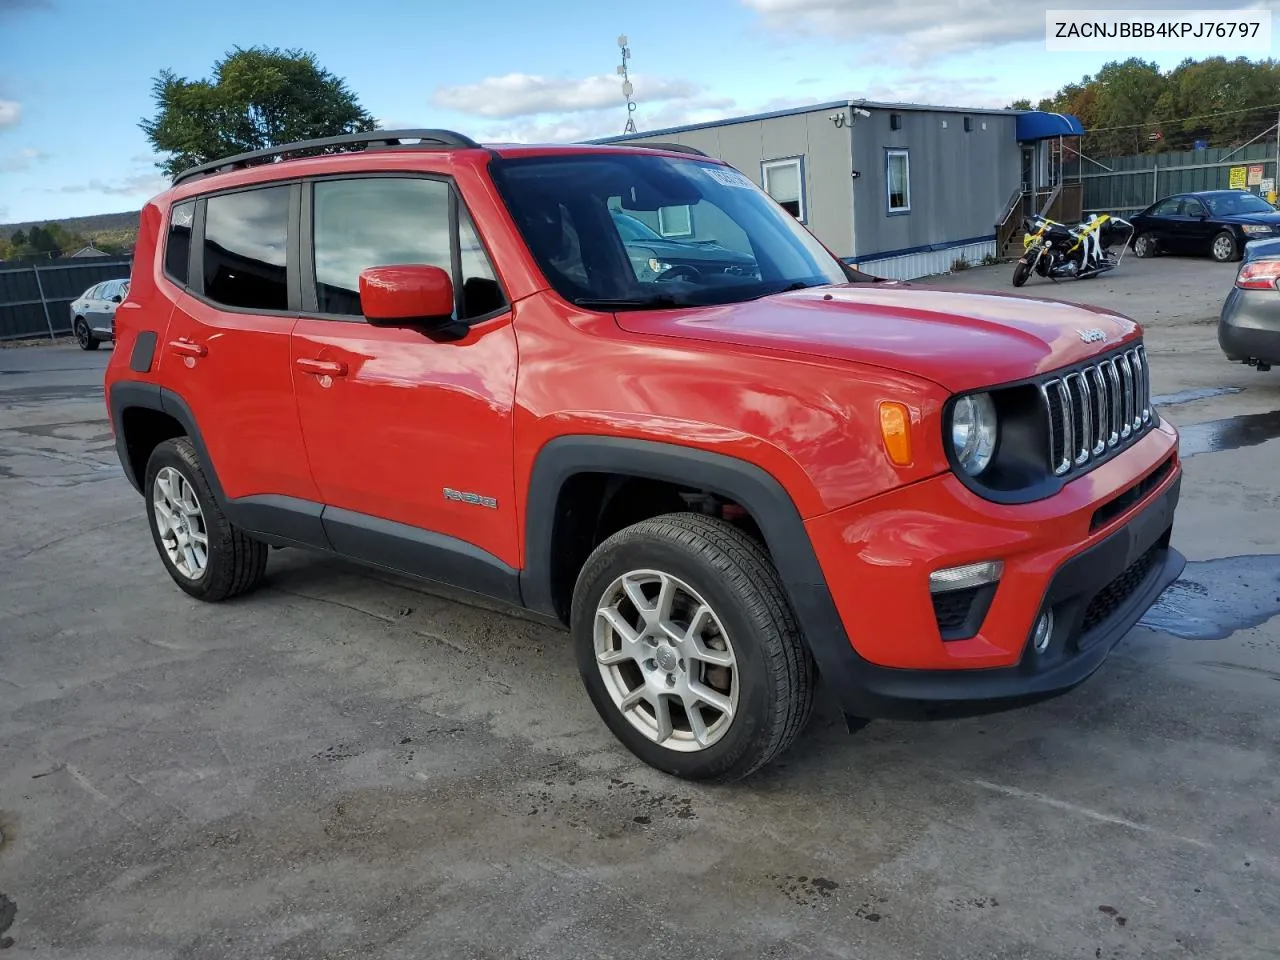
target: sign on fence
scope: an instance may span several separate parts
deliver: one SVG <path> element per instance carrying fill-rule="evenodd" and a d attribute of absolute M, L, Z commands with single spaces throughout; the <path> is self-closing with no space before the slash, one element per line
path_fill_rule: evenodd
<path fill-rule="evenodd" d="M 1247 168 L 1243 166 L 1230 168 L 1229 181 L 1229 189 L 1245 189 L 1247 184 Z"/>
<path fill-rule="evenodd" d="M 1247 182 L 1249 186 L 1256 186 L 1260 185 L 1263 179 L 1264 169 L 1263 165 L 1249 165 L 1248 172 Z"/>
<path fill-rule="evenodd" d="M 1264 178 L 1259 181 L 1260 192 L 1265 195 L 1275 191 L 1275 178 Z"/>

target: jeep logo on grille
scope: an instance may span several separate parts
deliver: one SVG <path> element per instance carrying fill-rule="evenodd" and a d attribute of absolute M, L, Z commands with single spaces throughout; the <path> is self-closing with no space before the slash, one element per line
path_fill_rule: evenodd
<path fill-rule="evenodd" d="M 1102 329 L 1096 328 L 1090 328 L 1078 331 L 1081 340 L 1086 343 L 1092 343 L 1106 340 L 1106 333 Z"/>

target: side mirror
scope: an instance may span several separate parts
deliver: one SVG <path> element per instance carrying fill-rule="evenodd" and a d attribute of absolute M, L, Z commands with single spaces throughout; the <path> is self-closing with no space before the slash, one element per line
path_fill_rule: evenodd
<path fill-rule="evenodd" d="M 454 292 L 450 274 L 437 266 L 422 263 L 367 268 L 359 274 L 359 288 L 361 310 L 370 325 L 384 327 L 418 327 L 435 331 L 453 326 Z"/>
<path fill-rule="evenodd" d="M 123 299 L 120 295 L 116 294 L 111 298 L 111 302 L 116 303 L 121 303 Z"/>

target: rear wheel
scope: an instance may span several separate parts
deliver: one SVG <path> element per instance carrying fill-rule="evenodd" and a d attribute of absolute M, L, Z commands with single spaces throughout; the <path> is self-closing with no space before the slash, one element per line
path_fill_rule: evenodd
<path fill-rule="evenodd" d="M 608 538 L 592 554 L 581 571 L 574 592 L 571 625 L 580 673 L 594 706 L 616 737 L 639 759 L 667 773 L 692 780 L 729 781 L 748 776 L 787 748 L 807 722 L 813 707 L 815 670 L 777 573 L 760 544 L 732 525 L 703 515 L 680 513 L 644 520 Z"/>
<path fill-rule="evenodd" d="M 83 351 L 96 350 L 99 345 L 99 341 L 95 338 L 86 321 L 82 317 L 77 317 L 73 324 L 73 331 L 78 344 Z"/>
<path fill-rule="evenodd" d="M 155 545 L 168 572 L 178 586 L 193 597 L 212 602 L 228 599 L 256 587 L 264 575 L 269 548 L 231 525 L 218 506 L 191 441 L 184 437 L 161 442 L 148 459 L 145 482 L 147 514 Z"/>
<path fill-rule="evenodd" d="M 1023 260 L 1019 260 L 1015 266 L 1012 279 L 1012 283 L 1014 287 L 1020 287 L 1024 285 L 1030 274 L 1031 269 L 1028 263 Z"/>
<path fill-rule="evenodd" d="M 1227 229 L 1217 234 L 1212 241 L 1211 254 L 1214 260 L 1218 262 L 1230 262 L 1238 259 L 1238 246 L 1235 236 Z"/>
<path fill-rule="evenodd" d="M 1133 245 L 1135 255 L 1139 258 L 1150 258 L 1155 256 L 1157 252 L 1157 245 L 1155 239 L 1147 234 L 1142 234 L 1135 238 Z"/>

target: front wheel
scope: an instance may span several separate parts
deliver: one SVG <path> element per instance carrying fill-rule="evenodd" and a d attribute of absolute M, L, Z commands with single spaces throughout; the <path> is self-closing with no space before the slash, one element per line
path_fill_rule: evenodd
<path fill-rule="evenodd" d="M 786 749 L 808 721 L 814 701 L 815 669 L 775 568 L 759 543 L 726 522 L 698 514 L 676 513 L 642 521 L 607 538 L 590 556 L 579 575 L 573 596 L 571 627 L 580 674 L 592 703 L 610 730 L 634 755 L 657 769 L 686 779 L 724 782 L 746 777 Z"/>
<path fill-rule="evenodd" d="M 1020 287 L 1024 285 L 1029 276 L 1031 271 L 1031 267 L 1024 259 L 1020 259 L 1015 266 L 1012 279 L 1012 283 L 1014 287 Z"/>
<path fill-rule="evenodd" d="M 1238 245 L 1235 237 L 1229 230 L 1223 230 L 1214 237 L 1211 247 L 1211 255 L 1216 262 L 1230 262 L 1238 259 Z"/>

